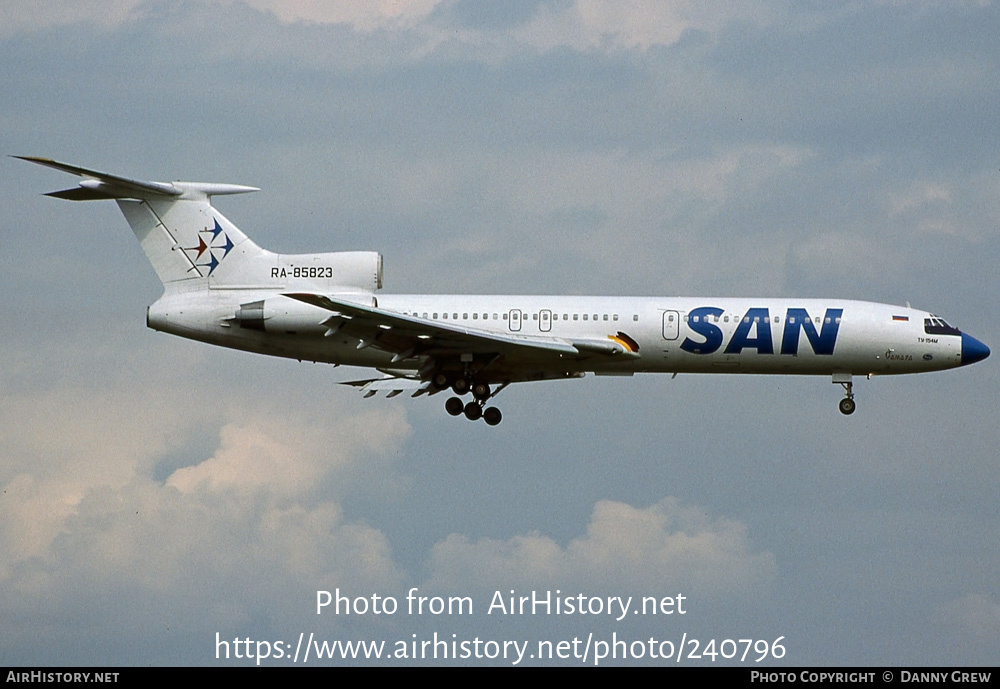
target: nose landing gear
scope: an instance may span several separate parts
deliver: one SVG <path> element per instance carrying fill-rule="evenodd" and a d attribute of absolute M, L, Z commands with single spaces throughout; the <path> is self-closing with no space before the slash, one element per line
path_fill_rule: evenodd
<path fill-rule="evenodd" d="M 833 374 L 833 383 L 838 383 L 845 389 L 845 397 L 839 401 L 839 409 L 842 414 L 847 415 L 853 414 L 856 409 L 856 404 L 854 400 L 853 385 L 851 374 Z"/>
<path fill-rule="evenodd" d="M 856 408 L 856 404 L 853 398 L 853 395 L 841 399 L 839 403 L 839 408 L 842 414 L 847 415 L 853 414 Z"/>

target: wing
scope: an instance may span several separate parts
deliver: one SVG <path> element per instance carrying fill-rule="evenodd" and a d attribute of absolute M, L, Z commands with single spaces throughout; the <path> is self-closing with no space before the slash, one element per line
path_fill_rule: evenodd
<path fill-rule="evenodd" d="M 392 354 L 391 364 L 405 362 L 418 371 L 385 371 L 391 375 L 427 380 L 436 372 L 470 369 L 475 377 L 495 382 L 567 377 L 580 370 L 580 362 L 596 357 L 638 357 L 638 347 L 630 338 L 612 337 L 605 339 L 570 339 L 497 332 L 403 314 L 314 293 L 289 293 L 284 296 L 330 311 L 330 315 L 323 323 L 329 335 L 340 333 L 358 339 L 358 348 L 373 347 Z"/>

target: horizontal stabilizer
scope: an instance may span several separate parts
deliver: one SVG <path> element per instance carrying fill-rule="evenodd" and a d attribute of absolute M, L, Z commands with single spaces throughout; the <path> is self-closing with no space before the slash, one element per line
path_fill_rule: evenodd
<path fill-rule="evenodd" d="M 67 164 L 43 157 L 25 156 L 12 156 L 19 159 L 56 169 L 68 173 L 87 178 L 81 185 L 83 191 L 100 191 L 103 196 L 91 196 L 85 195 L 81 199 L 69 195 L 72 190 L 56 192 L 49 195 L 72 200 L 85 200 L 107 198 L 130 197 L 136 194 L 164 196 L 178 196 L 183 194 L 183 190 L 167 183 L 139 181 Z M 97 183 L 88 181 L 94 179 Z"/>
<path fill-rule="evenodd" d="M 76 201 L 99 200 L 108 200 L 118 198 L 110 193 L 82 187 L 77 187 L 61 191 L 45 193 L 45 196 Z"/>
<path fill-rule="evenodd" d="M 48 196 L 69 200 L 139 199 L 180 197 L 187 191 L 199 192 L 209 196 L 216 195 L 234 194 L 258 191 L 258 188 L 240 185 L 188 182 L 171 183 L 136 180 L 63 163 L 47 158 L 31 156 L 11 156 L 16 158 L 86 178 L 79 183 L 79 188 L 48 193 Z"/>

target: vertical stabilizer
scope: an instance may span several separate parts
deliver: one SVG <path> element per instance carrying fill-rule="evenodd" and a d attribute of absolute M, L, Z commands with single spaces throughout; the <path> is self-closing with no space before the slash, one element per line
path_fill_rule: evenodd
<path fill-rule="evenodd" d="M 22 159 L 83 177 L 78 187 L 47 195 L 70 200 L 93 200 L 114 199 L 134 232 L 143 250 L 163 284 L 168 287 L 187 281 L 208 280 L 238 246 L 231 264 L 267 253 L 258 247 L 211 205 L 211 196 L 258 191 L 254 187 L 226 184 L 179 182 L 166 183 L 135 180 L 70 165 L 44 158 L 15 156 Z"/>
<path fill-rule="evenodd" d="M 237 246 L 241 247 L 241 255 L 248 249 L 259 249 L 243 233 L 212 207 L 209 198 L 181 198 L 177 200 L 150 200 L 118 199 L 117 203 L 161 281 L 166 285 L 179 281 L 209 278 Z"/>

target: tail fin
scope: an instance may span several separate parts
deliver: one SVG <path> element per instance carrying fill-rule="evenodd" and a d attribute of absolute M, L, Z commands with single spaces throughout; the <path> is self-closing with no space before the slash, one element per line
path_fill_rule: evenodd
<path fill-rule="evenodd" d="M 142 248 L 161 281 L 167 287 L 191 280 L 206 280 L 211 276 L 216 280 L 222 276 L 213 274 L 226 258 L 234 255 L 225 268 L 236 268 L 234 274 L 240 273 L 236 264 L 249 257 L 255 258 L 265 253 L 211 205 L 211 196 L 258 191 L 254 187 L 226 184 L 181 182 L 170 183 L 139 181 L 78 167 L 39 157 L 13 156 L 21 159 L 83 177 L 78 187 L 46 194 L 53 197 L 76 201 L 111 199 L 115 200 L 139 241 Z"/>

